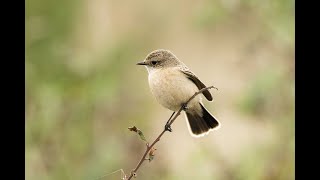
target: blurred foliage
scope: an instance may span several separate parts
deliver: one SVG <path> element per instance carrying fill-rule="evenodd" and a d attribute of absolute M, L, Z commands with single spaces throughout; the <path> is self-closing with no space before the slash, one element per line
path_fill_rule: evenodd
<path fill-rule="evenodd" d="M 257 76 L 255 77 L 242 98 L 240 106 L 244 112 L 254 115 L 261 116 L 265 116 L 278 117 L 283 113 L 282 110 L 284 109 L 293 110 L 292 105 L 293 107 L 294 101 L 293 102 L 294 97 L 293 84 L 291 84 L 291 81 L 286 81 L 286 79 L 293 77 L 284 77 L 283 71 L 274 70 L 278 68 L 274 67 L 266 71 L 257 74 Z"/>
<path fill-rule="evenodd" d="M 207 54 L 203 54 L 203 59 L 215 59 L 226 74 L 232 74 L 232 67 L 237 66 L 237 74 L 229 77 L 221 74 L 219 78 L 227 84 L 224 88 L 227 93 L 237 88 L 237 99 L 231 93 L 219 98 L 220 102 L 220 110 L 226 109 L 227 114 L 236 116 L 249 126 L 266 127 L 275 138 L 243 148 L 234 149 L 239 155 L 230 162 L 218 149 L 223 148 L 230 149 L 235 139 L 231 140 L 221 131 L 211 135 L 212 139 L 189 141 L 186 136 L 185 142 L 160 142 L 152 163 L 146 163 L 138 173 L 138 179 L 294 179 L 294 25 L 294 0 L 282 0 L 257 1 L 249 0 L 226 0 L 178 1 L 150 2 L 146 0 L 134 1 L 95 0 L 85 1 L 61 0 L 51 1 L 27 0 L 26 5 L 26 55 L 26 138 L 25 150 L 26 158 L 26 178 L 31 180 L 76 179 L 90 180 L 122 168 L 128 175 L 134 167 L 145 149 L 144 143 L 128 131 L 127 127 L 135 125 L 143 131 L 147 139 L 155 136 L 160 130 L 151 119 L 163 119 L 163 125 L 171 112 L 164 111 L 153 99 L 147 86 L 146 72 L 135 66 L 136 62 L 141 61 L 152 49 L 163 48 L 180 51 L 179 57 L 184 53 L 191 57 L 202 47 L 206 47 Z M 234 41 L 242 47 L 238 49 L 223 45 L 229 37 L 235 37 L 238 32 L 246 33 Z M 189 145 L 193 142 L 198 145 L 188 150 L 178 152 L 174 151 L 185 143 Z M 223 56 L 215 58 L 211 55 L 220 44 L 224 47 Z M 245 85 L 241 88 L 229 85 L 229 80 L 239 78 Z M 232 61 L 228 55 L 236 52 L 246 57 L 239 57 L 239 62 Z M 209 73 L 215 67 L 199 63 L 200 68 Z M 102 179 L 120 179 L 120 172 L 108 176 Z M 174 127 L 173 138 L 184 132 Z M 222 119 L 221 123 L 237 122 L 233 119 Z M 214 138 L 223 138 L 223 144 Z M 165 153 L 165 147 L 173 149 Z M 198 46 L 193 53 L 189 50 Z M 228 134 L 236 133 L 227 129 Z M 249 43 L 250 51 L 245 48 Z M 263 52 L 269 56 L 265 59 Z M 245 134 L 246 130 L 238 132 Z M 202 145 L 199 141 L 207 142 Z"/>

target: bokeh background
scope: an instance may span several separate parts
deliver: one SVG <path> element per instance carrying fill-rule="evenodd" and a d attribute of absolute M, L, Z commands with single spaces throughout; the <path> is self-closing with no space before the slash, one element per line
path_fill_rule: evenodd
<path fill-rule="evenodd" d="M 295 150 L 294 111 L 295 85 L 294 38 L 294 0 L 220 0 L 178 1 L 164 0 L 160 1 L 140 0 L 27 0 L 25 21 L 26 47 L 26 134 L 25 138 L 26 172 L 26 180 L 92 180 L 122 168 L 128 174 L 137 164 L 145 149 L 145 143 L 126 128 L 134 125 L 141 129 L 149 141 L 153 140 L 163 129 L 165 123 L 171 112 L 159 105 L 152 96 L 148 86 L 146 68 L 134 65 L 144 59 L 147 54 L 153 50 L 161 48 L 170 50 L 192 70 L 206 85 L 213 85 L 220 90 L 211 90 L 214 98 L 213 102 L 204 101 L 205 107 L 218 118 L 222 125 L 220 129 L 202 138 L 193 138 L 189 134 L 184 116 L 180 116 L 172 126 L 174 132 L 165 134 L 158 144 L 155 159 L 150 163 L 146 161 L 138 172 L 138 179 L 151 180 L 190 180 L 194 179 L 213 180 L 289 180 L 294 179 L 295 163 L 294 154 Z M 121 179 L 121 173 L 117 172 L 100 179 Z"/>

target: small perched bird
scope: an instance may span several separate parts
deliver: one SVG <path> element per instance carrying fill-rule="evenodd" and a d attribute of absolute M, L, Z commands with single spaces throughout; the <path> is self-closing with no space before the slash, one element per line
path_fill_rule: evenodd
<path fill-rule="evenodd" d="M 144 65 L 148 72 L 148 79 L 150 88 L 153 95 L 161 105 L 170 110 L 174 111 L 171 117 L 176 112 L 197 92 L 201 89 L 206 87 L 193 72 L 191 72 L 187 66 L 177 58 L 174 54 L 167 50 L 159 49 L 148 54 L 144 61 L 137 63 L 137 65 Z M 216 118 L 208 112 L 202 103 L 201 96 L 197 96 L 190 101 L 186 107 L 184 107 L 185 115 L 189 129 L 191 135 L 195 137 L 201 137 L 218 128 L 220 124 Z M 202 91 L 207 100 L 212 101 L 213 99 L 209 90 Z M 166 126 L 166 130 L 171 131 L 171 128 Z"/>

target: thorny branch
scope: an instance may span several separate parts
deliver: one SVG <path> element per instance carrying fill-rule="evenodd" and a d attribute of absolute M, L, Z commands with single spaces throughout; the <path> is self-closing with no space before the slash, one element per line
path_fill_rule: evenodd
<path fill-rule="evenodd" d="M 150 146 L 148 142 L 146 145 L 146 150 L 136 167 L 132 170 L 130 175 L 129 177 L 124 179 L 125 180 L 129 180 L 133 177 L 136 177 L 136 173 L 144 161 L 147 160 L 146 157 L 148 153 L 152 151 L 153 154 L 155 149 L 153 147 L 160 139 L 167 130 L 165 128 L 159 135 L 152 143 Z M 194 95 L 190 97 L 188 101 L 183 105 L 181 107 L 175 115 L 171 120 L 169 118 L 167 126 L 168 124 L 169 128 L 170 126 L 176 119 L 180 114 L 183 109 L 184 111 L 184 109 L 189 102 L 199 94 L 200 94 L 204 91 L 209 89 L 214 88 L 218 90 L 217 88 L 213 86 L 209 86 L 209 87 L 204 88 L 195 93 Z"/>

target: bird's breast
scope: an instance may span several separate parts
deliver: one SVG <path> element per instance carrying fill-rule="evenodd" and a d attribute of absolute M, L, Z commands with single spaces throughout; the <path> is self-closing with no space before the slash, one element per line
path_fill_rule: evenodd
<path fill-rule="evenodd" d="M 197 86 L 191 81 L 179 70 L 175 68 L 166 68 L 168 69 L 155 70 L 149 73 L 149 85 L 152 93 L 155 97 L 158 102 L 165 107 L 173 111 L 177 111 L 181 106 L 184 103 L 198 90 Z M 190 107 L 197 105 L 200 100 L 200 95 L 191 101 L 188 105 Z"/>

